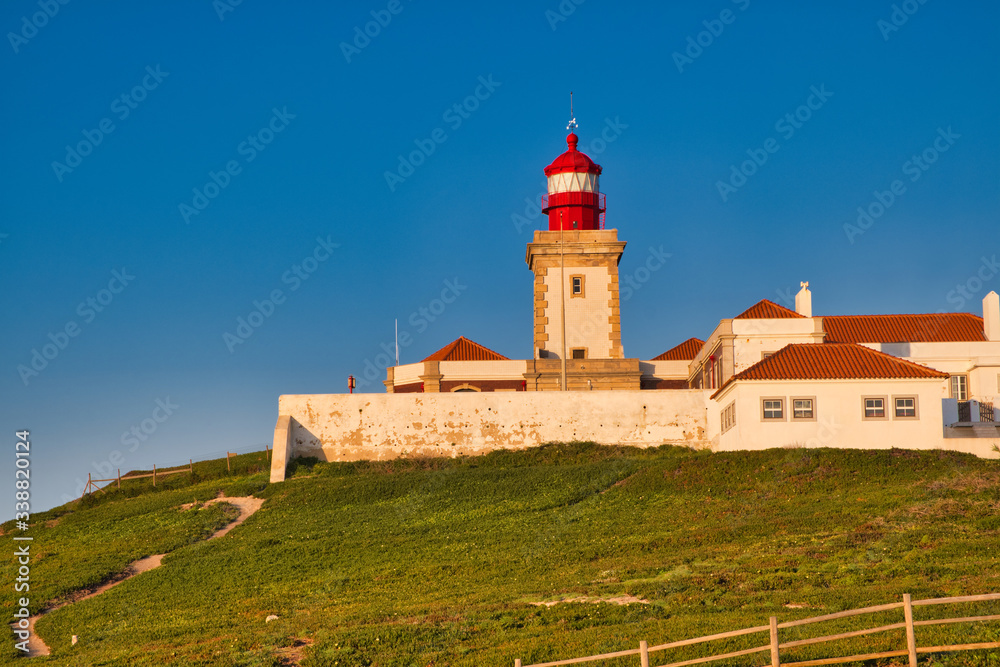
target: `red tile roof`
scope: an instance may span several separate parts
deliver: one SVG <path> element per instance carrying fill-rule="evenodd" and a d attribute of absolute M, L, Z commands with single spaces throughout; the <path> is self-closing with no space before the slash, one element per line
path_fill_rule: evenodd
<path fill-rule="evenodd" d="M 774 319 L 797 318 L 805 317 L 794 311 L 779 305 L 767 299 L 763 299 L 743 312 L 734 319 Z"/>
<path fill-rule="evenodd" d="M 949 374 L 858 345 L 841 343 L 822 343 L 818 344 L 789 344 L 774 354 L 733 376 L 713 397 L 717 395 L 731 383 L 737 381 L 773 380 L 860 379 L 947 379 Z"/>
<path fill-rule="evenodd" d="M 462 336 L 424 359 L 423 361 L 497 361 L 510 360 L 504 356 Z"/>
<path fill-rule="evenodd" d="M 824 316 L 823 323 L 827 342 L 852 343 L 945 342 L 986 340 L 984 333 L 983 319 L 969 313 L 942 313 L 934 314 Z"/>
<path fill-rule="evenodd" d="M 693 360 L 697 355 L 704 344 L 703 340 L 692 337 L 678 345 L 653 358 L 652 361 L 683 360 Z"/>

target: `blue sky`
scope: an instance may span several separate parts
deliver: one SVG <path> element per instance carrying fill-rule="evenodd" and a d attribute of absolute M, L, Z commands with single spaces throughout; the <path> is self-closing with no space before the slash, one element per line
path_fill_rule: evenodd
<path fill-rule="evenodd" d="M 123 471 L 262 448 L 271 438 L 280 393 L 342 393 L 348 375 L 380 374 L 363 389 L 379 392 L 395 318 L 408 341 L 400 362 L 415 362 L 462 334 L 514 359 L 531 356 L 531 275 L 524 263 L 525 244 L 543 220 L 532 207 L 544 187 L 543 167 L 565 149 L 569 90 L 574 91 L 581 147 L 603 166 L 608 222 L 628 244 L 619 270 L 637 286 L 622 306 L 625 355 L 647 359 L 691 336 L 706 337 L 717 323 L 766 297 L 781 303 L 809 280 L 816 314 L 981 311 L 981 296 L 1000 285 L 994 258 L 1000 251 L 1000 10 L 994 3 L 961 1 L 799 3 L 720 0 L 678 3 L 538 2 L 432 3 L 419 0 L 289 4 L 200 0 L 124 4 L 13 0 L 2 7 L 3 144 L 0 254 L 6 322 L 0 334 L 0 414 L 12 444 L 15 428 L 32 430 L 33 509 L 42 510 L 79 493 L 79 481 L 116 463 Z M 651 274 L 641 267 L 656 252 L 671 257 Z M 873 215 L 858 226 L 859 207 Z"/>

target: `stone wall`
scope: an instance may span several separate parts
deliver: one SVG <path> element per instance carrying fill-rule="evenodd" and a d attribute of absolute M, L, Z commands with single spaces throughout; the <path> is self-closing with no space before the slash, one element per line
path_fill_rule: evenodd
<path fill-rule="evenodd" d="M 673 444 L 707 448 L 718 434 L 717 424 L 711 431 L 706 416 L 709 391 L 693 390 L 654 392 L 632 391 L 531 392 L 285 395 L 279 398 L 279 420 L 275 443 L 288 433 L 285 457 L 274 456 L 271 481 L 284 480 L 285 463 L 297 456 L 314 456 L 326 461 L 383 460 L 406 456 L 450 456 L 483 454 L 498 449 L 520 449 L 554 441 L 590 440 L 603 444 L 650 446 Z"/>

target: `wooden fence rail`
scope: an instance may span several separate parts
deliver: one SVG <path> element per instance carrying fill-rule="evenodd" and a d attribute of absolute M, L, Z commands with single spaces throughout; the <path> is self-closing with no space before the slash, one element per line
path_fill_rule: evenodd
<path fill-rule="evenodd" d="M 157 470 L 155 463 L 151 473 L 137 474 L 122 476 L 120 470 L 115 478 L 103 479 L 93 479 L 91 473 L 88 473 L 88 481 L 81 498 L 94 491 L 104 492 L 104 488 L 100 487 L 99 483 L 116 483 L 118 489 L 122 488 L 120 482 L 125 481 L 152 477 L 154 488 L 158 477 L 188 472 L 193 475 L 193 460 L 189 458 L 189 466 L 183 468 L 171 470 Z M 231 463 L 231 457 L 238 456 L 238 453 L 226 451 L 227 472 L 232 472 Z M 269 463 L 271 456 L 270 446 L 265 446 L 266 459 Z"/>
<path fill-rule="evenodd" d="M 616 652 L 522 666 L 521 659 L 515 659 L 515 667 L 553 667 L 635 655 L 640 655 L 640 667 L 649 667 L 649 654 L 656 652 L 759 633 L 769 633 L 769 643 L 752 648 L 677 662 L 667 663 L 659 667 L 682 667 L 760 653 L 769 652 L 770 667 L 810 667 L 892 657 L 907 657 L 909 667 L 917 667 L 917 654 L 1000 648 L 1000 642 L 990 642 L 922 647 L 917 645 L 915 627 L 1000 620 L 1000 614 L 914 621 L 912 608 L 935 605 L 990 601 L 1000 600 L 1000 594 L 986 594 L 911 601 L 911 594 L 904 594 L 901 602 L 879 605 L 780 623 L 775 616 L 770 617 L 769 624 L 652 646 L 641 640 L 638 649 L 630 649 Z M 891 651 L 790 662 L 781 662 L 781 650 L 890 631 L 905 629 L 906 647 Z M 781 643 L 779 639 L 779 630 L 841 619 L 859 615 L 889 611 L 903 609 L 903 621 L 871 628 Z"/>
<path fill-rule="evenodd" d="M 93 479 L 91 473 L 88 473 L 88 483 L 81 498 L 91 492 L 91 489 L 104 493 L 104 489 L 97 484 L 102 483 L 116 483 L 118 489 L 121 489 L 121 481 L 125 481 L 152 477 L 154 488 L 156 485 L 157 478 L 174 474 L 185 473 L 193 474 L 193 460 L 189 458 L 189 466 L 184 468 L 162 471 L 164 470 L 157 471 L 154 463 L 152 473 L 126 475 L 122 476 L 119 467 L 118 474 L 115 478 L 105 479 Z"/>

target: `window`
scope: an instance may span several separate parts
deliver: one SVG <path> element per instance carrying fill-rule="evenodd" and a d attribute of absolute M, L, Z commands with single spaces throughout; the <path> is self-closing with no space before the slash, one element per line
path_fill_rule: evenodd
<path fill-rule="evenodd" d="M 952 398 L 962 401 L 968 400 L 968 375 L 953 375 L 950 379 L 951 398 Z"/>
<path fill-rule="evenodd" d="M 784 420 L 784 412 L 783 408 L 784 398 L 762 398 L 762 416 L 763 420 Z"/>
<path fill-rule="evenodd" d="M 718 345 L 708 358 L 706 367 L 708 375 L 707 384 L 707 388 L 716 389 L 722 386 L 723 369 L 722 360 L 722 346 Z"/>
<path fill-rule="evenodd" d="M 571 359 L 585 359 L 587 358 L 586 354 L 587 352 L 586 348 L 573 348 L 571 351 Z"/>
<path fill-rule="evenodd" d="M 571 283 L 571 297 L 585 297 L 585 276 L 581 275 L 573 275 L 570 277 Z"/>
<path fill-rule="evenodd" d="M 815 399 L 811 397 L 807 398 L 792 398 L 792 420 L 804 421 L 815 420 Z"/>
<path fill-rule="evenodd" d="M 726 432 L 735 426 L 735 400 L 722 410 L 721 415 L 721 425 L 722 433 Z"/>
<path fill-rule="evenodd" d="M 917 419 L 917 401 L 916 397 L 894 397 L 894 415 L 896 419 Z"/>
<path fill-rule="evenodd" d="M 866 397 L 863 399 L 864 411 L 864 419 L 869 420 L 886 419 L 885 405 L 886 401 L 885 397 Z"/>

